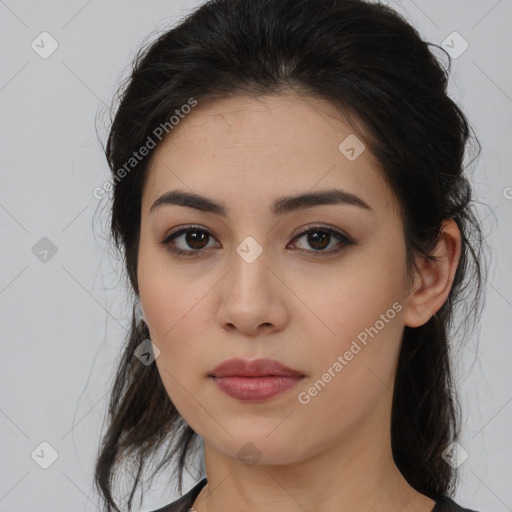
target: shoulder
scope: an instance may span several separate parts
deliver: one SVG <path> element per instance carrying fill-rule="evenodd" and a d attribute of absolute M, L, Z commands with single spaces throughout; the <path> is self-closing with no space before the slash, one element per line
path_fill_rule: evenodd
<path fill-rule="evenodd" d="M 436 504 L 432 512 L 477 512 L 476 510 L 464 508 L 459 505 L 448 496 L 442 495 L 436 502 Z"/>
<path fill-rule="evenodd" d="M 185 494 L 175 501 L 153 512 L 188 512 L 189 509 L 193 504 L 195 500 L 202 488 L 206 485 L 207 481 L 206 477 L 201 480 Z"/>

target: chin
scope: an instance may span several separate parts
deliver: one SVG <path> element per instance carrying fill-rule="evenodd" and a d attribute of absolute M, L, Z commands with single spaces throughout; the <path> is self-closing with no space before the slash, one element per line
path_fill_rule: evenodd
<path fill-rule="evenodd" d="M 266 465 L 272 466 L 293 464 L 301 461 L 304 457 L 303 451 L 297 451 L 299 444 L 283 431 L 281 435 L 268 434 L 271 430 L 255 432 L 252 436 L 250 430 L 246 429 L 244 434 L 239 436 L 233 434 L 233 438 L 226 439 L 226 443 L 220 443 L 216 438 L 214 443 L 210 443 L 205 439 L 206 443 L 210 444 L 215 450 L 224 454 L 224 456 L 239 460 L 248 467 L 255 465 L 261 466 Z"/>

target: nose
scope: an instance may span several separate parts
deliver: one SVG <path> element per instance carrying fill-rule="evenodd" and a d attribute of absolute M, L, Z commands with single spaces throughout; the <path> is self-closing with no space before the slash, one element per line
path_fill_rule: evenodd
<path fill-rule="evenodd" d="M 264 333 L 269 334 L 284 329 L 289 320 L 289 314 L 286 303 L 287 288 L 279 278 L 276 271 L 270 268 L 264 250 L 255 260 L 249 263 L 235 252 L 232 259 L 232 269 L 225 277 L 220 284 L 220 301 L 217 313 L 218 324 L 228 332 L 236 331 L 247 336 L 253 337 Z"/>

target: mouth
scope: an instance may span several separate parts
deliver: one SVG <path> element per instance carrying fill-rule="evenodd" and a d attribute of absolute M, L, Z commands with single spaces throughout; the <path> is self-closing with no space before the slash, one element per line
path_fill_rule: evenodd
<path fill-rule="evenodd" d="M 207 375 L 212 379 L 220 390 L 231 397 L 246 402 L 259 402 L 268 400 L 289 390 L 296 386 L 305 376 L 302 372 L 290 368 L 276 361 L 268 359 L 260 359 L 252 361 L 237 359 L 231 359 L 218 366 Z"/>

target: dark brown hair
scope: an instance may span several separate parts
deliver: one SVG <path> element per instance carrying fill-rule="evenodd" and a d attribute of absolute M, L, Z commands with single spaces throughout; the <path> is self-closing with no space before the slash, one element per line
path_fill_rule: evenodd
<path fill-rule="evenodd" d="M 481 263 L 483 240 L 463 162 L 469 140 L 479 149 L 477 137 L 471 137 L 466 117 L 446 93 L 451 59 L 440 47 L 423 41 L 413 27 L 389 6 L 358 0 L 214 0 L 207 2 L 138 53 L 131 74 L 123 88 L 104 151 L 114 178 L 138 148 L 144 146 L 155 130 L 193 97 L 198 102 L 235 95 L 258 96 L 291 90 L 328 100 L 334 108 L 354 119 L 362 127 L 360 135 L 377 158 L 401 208 L 409 268 L 412 273 L 415 255 L 431 256 L 443 219 L 455 219 L 462 236 L 461 257 L 447 302 L 426 324 L 416 328 L 405 327 L 396 377 L 392 409 L 392 450 L 396 465 L 413 488 L 435 500 L 454 490 L 456 472 L 442 457 L 443 450 L 460 436 L 460 407 L 452 377 L 450 355 L 453 338 L 449 333 L 456 309 L 462 308 L 459 324 L 467 328 L 481 314 L 485 266 Z M 122 466 L 131 463 L 134 471 L 128 509 L 150 457 L 166 447 L 151 478 L 177 456 L 180 493 L 184 468 L 198 438 L 177 411 L 166 392 L 155 365 L 145 366 L 133 355 L 136 348 L 148 335 L 147 329 L 134 316 L 113 385 L 108 413 L 108 428 L 101 443 L 95 469 L 95 482 L 108 511 L 119 510 L 113 495 L 114 477 Z M 135 300 L 138 295 L 137 266 L 142 194 L 151 153 L 114 183 L 111 223 L 112 238 L 122 256 Z M 448 60 L 445 68 L 441 63 L 441 55 Z"/>

